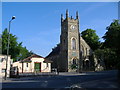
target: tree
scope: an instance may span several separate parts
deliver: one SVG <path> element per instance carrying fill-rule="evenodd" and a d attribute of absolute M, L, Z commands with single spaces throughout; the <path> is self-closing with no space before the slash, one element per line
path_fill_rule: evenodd
<path fill-rule="evenodd" d="M 97 35 L 95 30 L 89 29 L 87 29 L 81 33 L 81 35 L 83 38 L 92 49 L 93 51 L 99 48 L 100 47 L 100 43 L 98 35 Z"/>
<path fill-rule="evenodd" d="M 115 20 L 110 24 L 111 25 L 106 28 L 107 30 L 107 31 L 103 37 L 103 38 L 105 41 L 103 44 L 104 48 L 109 48 L 113 51 L 111 52 L 115 52 L 114 57 L 111 62 L 115 65 L 117 66 L 119 67 L 120 67 L 119 64 L 120 65 L 120 60 L 119 61 L 120 55 L 119 57 L 120 53 L 120 27 L 119 20 Z M 109 59 L 111 59 L 110 57 Z M 115 64 L 118 64 L 118 65 L 117 65 Z M 116 57 L 118 58 L 115 58 Z"/>
<path fill-rule="evenodd" d="M 104 41 L 105 39 L 104 45 L 105 47 L 114 49 L 118 52 L 116 53 L 120 53 L 120 42 L 119 44 L 120 40 L 120 27 L 119 20 L 113 20 L 115 21 L 111 23 L 111 25 L 106 28 L 107 30 L 107 31 L 103 37 Z"/>
<path fill-rule="evenodd" d="M 11 59 L 12 57 L 14 61 L 15 60 L 20 51 L 19 47 L 18 49 L 19 43 L 17 43 L 17 37 L 14 35 L 10 34 L 10 38 L 9 51 L 9 55 L 11 55 Z M 8 31 L 6 28 L 2 33 L 2 54 L 6 54 L 5 55 L 7 54 L 7 50 L 8 46 L 7 48 L 8 42 Z"/>
<path fill-rule="evenodd" d="M 33 54 L 35 54 L 31 51 L 28 51 L 27 48 L 22 46 L 22 42 L 21 44 L 20 42 L 21 46 L 18 48 L 20 48 L 20 52 L 18 56 L 17 57 L 17 61 L 22 60 L 32 55 Z"/>
<path fill-rule="evenodd" d="M 11 59 L 12 58 L 14 62 L 18 60 L 22 60 L 27 57 L 31 55 L 32 54 L 34 53 L 31 51 L 30 52 L 26 49 L 27 48 L 22 46 L 22 42 L 18 43 L 17 41 L 17 37 L 15 35 L 11 34 L 10 33 L 10 38 L 9 51 L 9 55 L 11 55 Z M 6 28 L 2 33 L 2 54 L 5 54 L 6 55 L 7 53 L 7 49 L 8 45 L 7 47 L 8 43 L 8 31 Z"/>
<path fill-rule="evenodd" d="M 95 54 L 98 60 L 104 60 L 105 65 L 106 69 L 112 69 L 116 67 L 117 61 L 116 62 L 117 58 L 116 60 L 117 57 L 115 52 L 110 48 L 105 48 L 103 49 L 99 49 L 95 50 Z"/>

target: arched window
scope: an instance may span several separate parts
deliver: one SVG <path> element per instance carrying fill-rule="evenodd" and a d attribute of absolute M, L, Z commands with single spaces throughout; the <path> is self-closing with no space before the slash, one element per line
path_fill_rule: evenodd
<path fill-rule="evenodd" d="M 75 50 L 76 48 L 76 41 L 74 37 L 72 40 L 72 49 Z"/>
<path fill-rule="evenodd" d="M 84 54 L 84 48 L 82 44 L 81 47 L 82 54 Z"/>
<path fill-rule="evenodd" d="M 65 45 L 65 38 L 63 41 Z"/>
<path fill-rule="evenodd" d="M 77 64 L 77 63 L 76 59 L 73 59 L 73 64 Z"/>

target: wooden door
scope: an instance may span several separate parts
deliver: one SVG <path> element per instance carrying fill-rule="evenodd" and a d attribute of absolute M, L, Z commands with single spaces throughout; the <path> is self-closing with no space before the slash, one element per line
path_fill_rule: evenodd
<path fill-rule="evenodd" d="M 35 62 L 34 66 L 35 72 L 41 72 L 41 63 L 37 63 Z"/>

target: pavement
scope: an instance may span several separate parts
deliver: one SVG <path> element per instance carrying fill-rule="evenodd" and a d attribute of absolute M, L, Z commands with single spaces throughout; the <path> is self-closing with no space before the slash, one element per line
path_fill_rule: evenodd
<path fill-rule="evenodd" d="M 2 79 L 1 81 L 3 82 L 7 82 L 18 81 L 30 80 L 33 80 L 37 78 L 38 77 L 47 77 L 60 76 L 74 76 L 78 75 L 76 76 L 81 75 L 89 75 L 94 74 L 95 76 L 95 73 L 91 72 L 78 73 L 76 72 L 60 72 L 59 74 L 55 73 L 48 74 L 47 72 L 46 74 L 44 73 L 45 74 L 39 73 L 35 75 L 31 74 L 21 74 L 20 77 L 16 78 L 7 78 L 5 81 L 3 77 Z M 97 73 L 96 72 L 96 74 L 97 74 Z"/>
<path fill-rule="evenodd" d="M 102 71 L 100 72 L 86 72 L 80 73 L 70 72 L 72 73 L 66 72 L 60 72 L 58 76 L 58 74 L 56 75 L 48 75 L 36 76 L 15 78 L 8 78 L 7 80 L 3 80 L 3 83 L 9 83 L 6 85 L 10 85 L 8 84 L 12 82 L 15 84 L 17 83 L 15 82 L 24 82 L 22 83 L 29 82 L 34 82 L 34 85 L 36 82 L 36 86 L 37 84 L 39 88 L 39 82 L 43 83 L 43 84 L 47 83 L 49 88 L 50 86 L 51 88 L 51 85 L 59 83 L 57 84 L 59 85 L 55 87 L 59 87 L 64 86 L 64 88 L 116 88 L 114 89 L 118 88 L 116 89 L 120 88 L 118 84 L 119 84 L 118 82 L 117 75 L 117 71 Z M 65 82 L 67 82 L 66 86 L 65 83 Z M 60 85 L 61 83 L 61 86 L 58 86 Z M 45 82 L 46 81 L 48 82 Z"/>

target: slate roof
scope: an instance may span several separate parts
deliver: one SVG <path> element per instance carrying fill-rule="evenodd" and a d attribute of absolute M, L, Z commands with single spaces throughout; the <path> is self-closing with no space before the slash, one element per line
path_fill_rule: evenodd
<path fill-rule="evenodd" d="M 23 62 L 31 62 L 31 58 L 45 58 L 41 56 L 36 54 L 34 54 L 20 61 Z M 47 59 L 44 59 L 44 63 L 52 63 L 52 61 Z"/>
<path fill-rule="evenodd" d="M 58 44 L 57 47 L 53 48 L 49 55 L 44 58 L 46 58 L 51 57 L 55 55 L 59 55 L 60 51 L 60 44 Z"/>
<path fill-rule="evenodd" d="M 52 63 L 53 61 L 46 59 L 45 58 L 44 63 Z"/>

